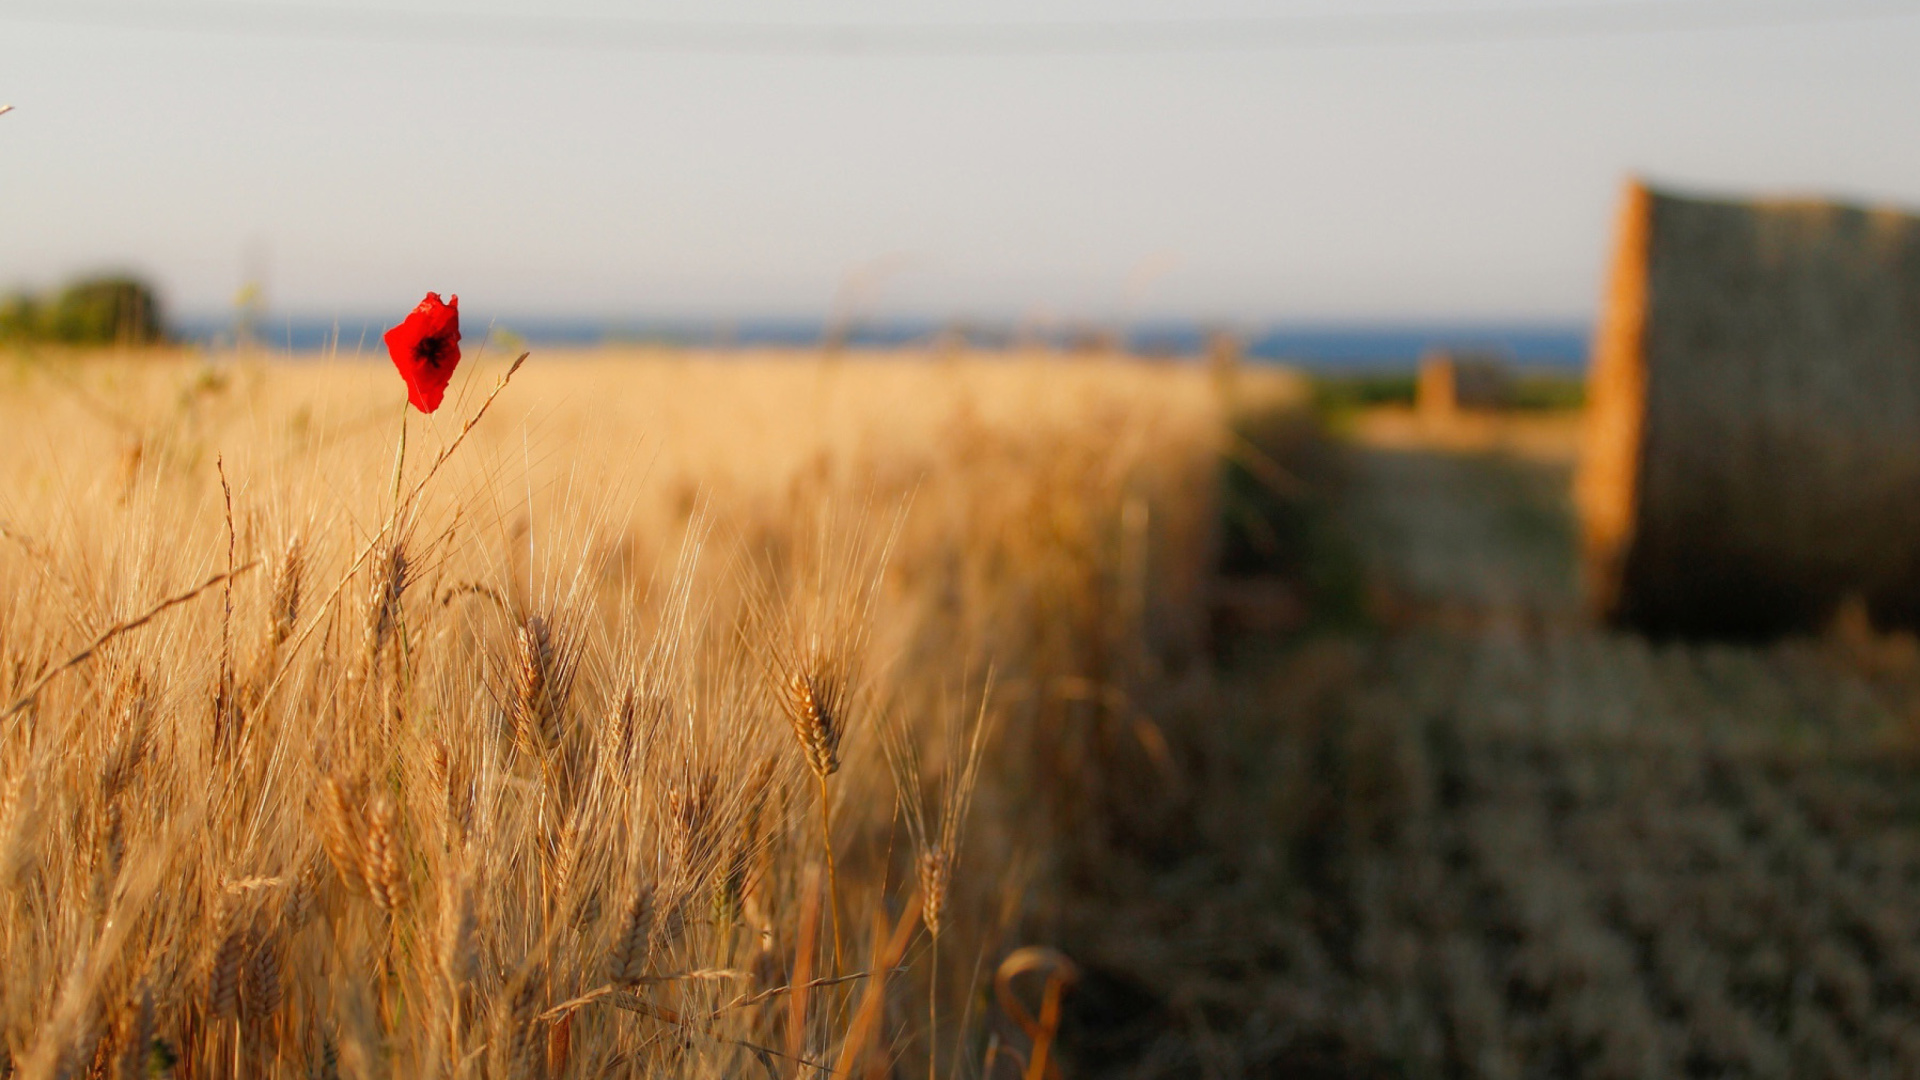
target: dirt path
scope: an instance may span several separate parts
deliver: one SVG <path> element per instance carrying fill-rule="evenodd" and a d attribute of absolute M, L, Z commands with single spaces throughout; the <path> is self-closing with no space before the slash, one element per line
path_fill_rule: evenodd
<path fill-rule="evenodd" d="M 1578 598 L 1571 520 L 1566 501 L 1569 467 L 1559 460 L 1542 461 L 1495 453 L 1458 454 L 1414 448 L 1355 448 L 1349 528 L 1377 584 L 1390 592 L 1393 603 L 1487 617 L 1524 616 L 1565 621 L 1578 616 Z"/>
<path fill-rule="evenodd" d="M 1920 788 L 1913 732 L 1920 657 L 1912 642 L 1848 633 L 1761 649 L 1660 644 L 1590 628 L 1579 617 L 1561 458 L 1376 446 L 1356 449 L 1346 519 L 1365 556 L 1389 628 L 1358 640 L 1320 642 L 1277 655 L 1226 689 L 1212 803 L 1197 812 L 1195 857 L 1140 879 L 1158 895 L 1123 907 L 1124 933 L 1098 936 L 1084 1009 L 1137 1034 L 1093 1046 L 1086 1060 L 1116 1075 L 1763 1077 L 1920 1076 Z"/>

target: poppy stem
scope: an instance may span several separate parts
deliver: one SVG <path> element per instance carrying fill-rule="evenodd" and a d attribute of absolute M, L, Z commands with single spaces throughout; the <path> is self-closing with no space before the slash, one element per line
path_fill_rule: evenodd
<path fill-rule="evenodd" d="M 403 403 L 401 421 L 392 478 L 392 501 L 395 515 L 398 514 L 403 474 L 403 468 L 406 445 L 407 419 L 407 404 Z"/>

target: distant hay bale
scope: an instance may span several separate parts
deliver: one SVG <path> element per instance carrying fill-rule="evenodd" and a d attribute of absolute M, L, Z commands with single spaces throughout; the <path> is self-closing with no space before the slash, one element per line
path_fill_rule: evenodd
<path fill-rule="evenodd" d="M 1416 409 L 1424 417 L 1445 418 L 1461 411 L 1483 411 L 1503 408 L 1509 403 L 1513 381 L 1512 373 L 1504 358 L 1492 353 L 1435 349 L 1427 351 L 1420 359 L 1416 392 Z"/>
<path fill-rule="evenodd" d="M 1635 184 L 1627 192 L 1589 380 L 1590 430 L 1576 485 L 1589 596 L 1597 612 L 1613 622 L 1658 634 L 1766 636 L 1817 625 L 1847 596 L 1858 595 L 1882 624 L 1920 626 L 1920 218 L 1817 201 L 1740 202 L 1675 196 Z"/>

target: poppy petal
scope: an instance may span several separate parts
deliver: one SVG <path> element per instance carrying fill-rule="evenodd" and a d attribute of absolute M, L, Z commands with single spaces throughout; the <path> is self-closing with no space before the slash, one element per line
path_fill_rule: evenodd
<path fill-rule="evenodd" d="M 409 402 L 423 413 L 432 413 L 441 405 L 447 385 L 461 357 L 459 346 L 458 298 L 455 294 L 443 303 L 438 293 L 429 293 L 402 322 L 382 335 L 391 359 L 407 386 Z"/>

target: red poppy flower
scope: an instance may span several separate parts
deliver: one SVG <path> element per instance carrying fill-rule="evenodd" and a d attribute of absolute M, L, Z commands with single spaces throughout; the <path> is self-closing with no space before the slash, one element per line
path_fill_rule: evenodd
<path fill-rule="evenodd" d="M 459 346 L 460 337 L 457 294 L 443 303 L 437 293 L 430 292 L 402 322 L 385 333 L 384 339 L 393 362 L 406 383 L 411 404 L 424 413 L 432 413 L 440 406 L 448 383 L 461 357 Z"/>

